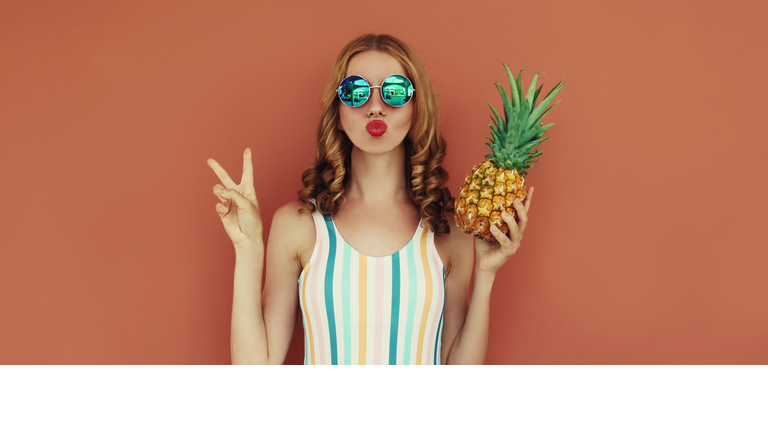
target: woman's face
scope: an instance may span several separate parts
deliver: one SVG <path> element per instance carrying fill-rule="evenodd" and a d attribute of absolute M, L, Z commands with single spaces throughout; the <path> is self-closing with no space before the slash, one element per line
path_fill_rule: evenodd
<path fill-rule="evenodd" d="M 352 143 L 358 148 L 366 152 L 379 154 L 388 152 L 400 145 L 403 141 L 410 129 L 413 111 L 413 100 L 401 107 L 392 107 L 382 100 L 380 88 L 372 89 L 369 99 L 360 107 L 351 107 L 339 102 L 340 118 L 338 128 L 345 131 Z M 406 75 L 405 70 L 398 60 L 389 54 L 378 51 L 366 51 L 354 55 L 350 60 L 345 76 L 359 75 L 365 78 L 371 86 L 381 85 L 385 78 L 394 74 Z M 387 124 L 386 132 L 380 136 L 371 135 L 365 127 L 373 120 L 380 120 Z"/>

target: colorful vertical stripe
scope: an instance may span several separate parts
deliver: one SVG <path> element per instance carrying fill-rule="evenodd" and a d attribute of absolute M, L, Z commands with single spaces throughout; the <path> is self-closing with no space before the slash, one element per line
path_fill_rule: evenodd
<path fill-rule="evenodd" d="M 314 336 L 313 336 L 311 324 L 307 318 L 307 314 L 303 314 L 304 327 L 306 336 L 305 339 L 305 364 L 315 364 L 314 355 Z M 306 284 L 307 278 L 305 277 L 301 286 L 303 286 L 301 303 L 306 304 Z M 311 261 L 305 266 L 304 272 L 309 273 L 311 266 Z M 309 357 L 311 354 L 311 360 Z"/>
<path fill-rule="evenodd" d="M 389 364 L 393 365 L 397 364 L 397 339 L 399 322 L 400 318 L 399 314 L 400 302 L 400 274 L 399 267 L 400 263 L 399 258 L 399 252 L 396 252 L 392 257 L 392 291 L 389 340 Z"/>
<path fill-rule="evenodd" d="M 445 295 L 445 271 L 434 244 L 434 233 L 419 225 L 411 240 L 399 251 L 387 257 L 372 257 L 359 253 L 343 239 L 332 218 L 315 211 L 316 243 L 310 261 L 299 277 L 299 298 L 305 333 L 305 364 L 439 364 Z"/>
<path fill-rule="evenodd" d="M 335 261 L 336 244 L 337 240 L 336 238 L 334 224 L 329 216 L 324 218 L 329 237 L 329 248 L 327 264 L 325 269 L 324 286 L 324 293 L 326 310 L 328 321 L 330 345 L 331 362 L 332 366 L 338 364 L 338 352 L 336 336 L 336 326 L 335 313 L 333 301 L 334 300 L 333 289 L 334 285 L 333 280 Z"/>
<path fill-rule="evenodd" d="M 358 253 L 359 257 L 358 263 L 359 265 L 358 271 L 359 275 L 359 305 L 358 326 L 359 332 L 358 336 L 359 352 L 359 357 L 358 364 L 362 365 L 366 364 L 366 358 L 367 348 L 366 344 L 367 340 L 367 283 L 368 279 L 367 274 L 367 256 Z"/>

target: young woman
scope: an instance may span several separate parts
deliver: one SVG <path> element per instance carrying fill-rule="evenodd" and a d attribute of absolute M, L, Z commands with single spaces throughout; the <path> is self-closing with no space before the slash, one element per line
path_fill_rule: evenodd
<path fill-rule="evenodd" d="M 483 364 L 486 355 L 490 296 L 496 272 L 520 246 L 533 191 L 532 187 L 524 204 L 516 200 L 519 222 L 504 212 L 503 218 L 510 228 L 509 238 L 494 228 L 498 244 L 474 240 L 453 225 L 453 199 L 445 186 L 447 175 L 440 165 L 445 152 L 433 87 L 418 56 L 402 42 L 391 36 L 370 34 L 354 40 L 344 47 L 334 62 L 331 80 L 322 98 L 323 114 L 318 132 L 316 164 L 305 171 L 298 201 L 282 206 L 274 216 L 266 251 L 266 282 L 261 290 L 265 253 L 259 207 L 254 190 L 251 151 L 245 149 L 242 181 L 236 185 L 216 160 L 207 160 L 223 184 L 214 186 L 214 194 L 222 201 L 215 206 L 236 251 L 231 339 L 232 363 L 283 364 L 301 307 L 305 338 L 305 364 Z M 467 293 L 474 268 L 474 288 L 470 300 Z"/>

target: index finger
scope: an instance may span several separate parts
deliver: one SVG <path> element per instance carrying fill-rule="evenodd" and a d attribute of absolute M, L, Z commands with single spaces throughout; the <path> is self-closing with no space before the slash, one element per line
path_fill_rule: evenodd
<path fill-rule="evenodd" d="M 534 189 L 535 188 L 531 187 L 525 200 L 525 210 L 527 214 L 528 212 L 528 211 L 530 207 L 531 200 L 533 193 Z"/>
<path fill-rule="evenodd" d="M 231 179 L 227 173 L 220 164 L 210 157 L 207 161 L 208 165 L 211 167 L 227 189 L 231 189 L 237 186 Z"/>
<path fill-rule="evenodd" d="M 246 148 L 244 152 L 243 159 L 243 173 L 241 179 L 241 185 L 246 184 L 253 185 L 253 173 L 252 154 L 250 148 Z"/>

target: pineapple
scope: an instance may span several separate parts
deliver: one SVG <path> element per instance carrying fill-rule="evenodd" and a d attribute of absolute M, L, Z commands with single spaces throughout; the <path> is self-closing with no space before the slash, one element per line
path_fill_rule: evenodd
<path fill-rule="evenodd" d="M 538 106 L 535 106 L 543 85 L 536 89 L 538 73 L 534 77 L 526 95 L 522 94 L 521 71 L 515 81 L 509 68 L 504 64 L 511 87 L 511 100 L 500 84 L 495 84 L 502 97 L 504 110 L 503 119 L 493 106 L 489 104 L 494 116 L 490 125 L 492 135 L 487 143 L 492 151 L 480 165 L 475 166 L 462 185 L 455 207 L 455 219 L 458 227 L 467 233 L 487 241 L 496 241 L 490 230 L 490 224 L 494 225 L 506 235 L 509 229 L 500 216 L 504 209 L 517 219 L 517 215 L 512 203 L 516 197 L 522 202 L 527 194 L 523 183 L 528 170 L 542 152 L 533 152 L 534 148 L 549 137 L 542 137 L 545 131 L 555 124 L 542 125 L 541 120 L 559 101 L 545 111 L 546 107 L 563 87 L 562 80 L 547 94 Z"/>

